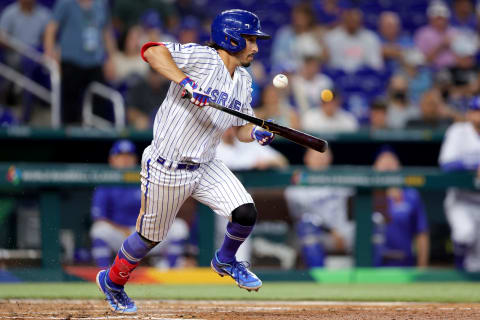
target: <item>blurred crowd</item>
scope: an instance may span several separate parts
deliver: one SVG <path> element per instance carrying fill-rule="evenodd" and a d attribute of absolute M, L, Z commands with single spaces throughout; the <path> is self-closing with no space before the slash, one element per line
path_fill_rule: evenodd
<path fill-rule="evenodd" d="M 419 1 L 411 17 L 426 23 L 413 28 L 411 21 L 405 21 L 405 10 L 411 1 L 388 8 L 376 1 L 325 0 L 321 1 L 297 1 L 290 5 L 279 2 L 277 15 L 282 15 L 283 24 L 275 25 L 266 11 L 256 12 L 265 23 L 263 28 L 272 33 L 273 39 L 261 44 L 257 61 L 248 69 L 254 79 L 253 106 L 259 116 L 274 119 L 281 124 L 311 132 L 353 132 L 361 128 L 381 129 L 444 128 L 453 122 L 465 119 L 466 102 L 480 91 L 478 64 L 479 60 L 478 23 L 480 8 L 473 0 Z M 206 43 L 209 39 L 211 18 L 218 12 L 207 13 L 202 7 L 210 1 L 188 0 L 171 1 L 159 0 L 136 2 L 125 0 L 48 0 L 17 0 L 5 5 L 0 14 L 0 31 L 4 38 L 14 38 L 57 62 L 61 70 L 62 124 L 81 125 L 84 92 L 91 82 L 100 82 L 120 92 L 125 100 L 127 125 L 141 130 L 149 128 L 157 108 L 168 90 L 169 83 L 149 68 L 139 55 L 141 45 L 149 41 L 165 41 Z M 48 126 L 50 107 L 3 78 L 0 83 L 0 122 L 4 125 L 24 124 Z M 0 61 L 48 88 L 50 84 L 46 71 L 28 59 L 9 50 L 7 41 L 3 41 Z M 94 112 L 113 122 L 113 113 L 108 102 L 97 100 Z M 291 83 L 285 90 L 271 86 L 271 79 L 278 73 L 287 74 Z M 322 100 L 321 91 L 330 89 L 335 95 L 331 101 Z"/>

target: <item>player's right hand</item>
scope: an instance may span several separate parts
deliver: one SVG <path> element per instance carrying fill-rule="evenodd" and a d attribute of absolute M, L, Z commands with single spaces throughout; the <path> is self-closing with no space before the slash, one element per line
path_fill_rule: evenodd
<path fill-rule="evenodd" d="M 209 95 L 204 93 L 198 86 L 195 82 L 188 77 L 185 77 L 179 84 L 184 88 L 182 92 L 182 98 L 186 96 L 188 91 L 188 95 L 190 98 L 190 102 L 200 107 L 207 106 L 209 105 L 209 99 L 210 99 Z"/>

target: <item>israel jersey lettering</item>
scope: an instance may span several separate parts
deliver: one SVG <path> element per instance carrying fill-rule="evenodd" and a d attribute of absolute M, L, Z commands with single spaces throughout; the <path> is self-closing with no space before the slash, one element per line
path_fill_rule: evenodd
<path fill-rule="evenodd" d="M 152 159 L 160 157 L 173 161 L 204 163 L 212 160 L 215 156 L 215 151 L 225 130 L 232 126 L 242 126 L 248 122 L 213 108 L 206 107 L 200 108 L 190 103 L 188 99 L 181 99 L 182 86 L 172 82 L 168 91 L 166 98 L 160 106 L 155 118 L 154 127 L 154 137 L 150 151 Z M 163 44 L 170 52 L 177 66 L 203 90 L 211 96 L 212 101 L 224 106 L 253 116 L 253 111 L 251 107 L 252 80 L 247 71 L 242 67 L 237 67 L 234 73 L 233 79 L 217 52 L 212 48 L 195 44 L 180 44 L 167 42 Z"/>

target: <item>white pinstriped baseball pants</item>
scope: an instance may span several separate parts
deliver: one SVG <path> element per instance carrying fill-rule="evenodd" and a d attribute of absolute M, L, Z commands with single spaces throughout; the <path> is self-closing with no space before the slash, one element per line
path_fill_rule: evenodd
<path fill-rule="evenodd" d="M 253 203 L 253 199 L 233 173 L 228 169 L 224 163 L 216 159 L 200 165 L 198 169 L 193 171 L 172 169 L 159 163 L 154 159 L 147 158 L 149 153 L 145 151 L 142 160 L 141 180 L 142 198 L 142 206 L 137 220 L 136 231 L 149 240 L 157 242 L 164 240 L 182 204 L 191 196 L 198 201 L 210 207 L 215 213 L 229 218 L 232 211 L 241 205 L 247 203 Z"/>

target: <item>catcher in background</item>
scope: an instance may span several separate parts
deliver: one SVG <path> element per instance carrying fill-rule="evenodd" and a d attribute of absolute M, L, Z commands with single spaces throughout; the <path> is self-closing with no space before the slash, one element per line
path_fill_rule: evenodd
<path fill-rule="evenodd" d="M 451 228 L 451 236 L 453 241 L 454 247 L 455 264 L 458 269 L 463 269 L 473 272 L 480 272 L 480 192 L 455 188 L 448 188 L 447 195 L 444 203 L 446 216 Z M 477 96 L 469 102 L 469 110 L 466 115 L 468 121 L 455 123 L 447 129 L 441 149 L 440 154 L 439 161 L 441 168 L 445 171 L 476 171 L 477 177 L 480 177 L 480 97 Z"/>
<path fill-rule="evenodd" d="M 290 212 L 296 220 L 296 232 L 301 246 L 302 256 L 306 267 L 323 267 L 325 263 L 325 257 L 327 253 L 351 253 L 354 236 L 354 223 L 349 217 L 349 201 L 354 193 L 353 189 L 342 187 L 323 187 L 301 186 L 290 186 L 285 191 L 285 196 Z M 324 154 L 308 148 L 303 160 L 309 170 L 326 170 L 332 162 L 333 157 L 329 149 Z"/>
<path fill-rule="evenodd" d="M 389 188 L 374 191 L 374 211 L 373 215 L 374 227 L 374 266 L 401 266 L 405 267 L 409 266 L 426 267 L 428 263 L 429 253 L 429 242 L 428 223 L 426 214 L 423 203 L 417 190 L 410 188 Z M 379 151 L 374 164 L 374 170 L 382 172 L 391 171 L 396 171 L 400 169 L 400 162 L 394 150 L 388 146 L 384 146 Z M 414 245 L 416 249 L 416 260 L 413 250 Z"/>

